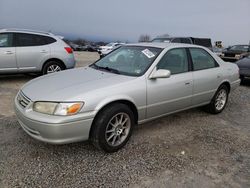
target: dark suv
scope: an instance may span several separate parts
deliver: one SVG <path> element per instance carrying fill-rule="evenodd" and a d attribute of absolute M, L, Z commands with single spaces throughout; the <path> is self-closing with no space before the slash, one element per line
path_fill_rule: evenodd
<path fill-rule="evenodd" d="M 221 58 L 226 61 L 230 61 L 233 62 L 238 61 L 238 60 L 248 56 L 249 54 L 250 56 L 250 45 L 236 45 L 229 47 L 224 50 L 221 55 Z"/>
<path fill-rule="evenodd" d="M 164 42 L 179 43 L 194 44 L 206 47 L 210 49 L 211 50 L 212 50 L 212 46 L 211 39 L 207 38 L 202 38 L 186 37 L 158 37 L 154 39 L 150 42 Z"/>

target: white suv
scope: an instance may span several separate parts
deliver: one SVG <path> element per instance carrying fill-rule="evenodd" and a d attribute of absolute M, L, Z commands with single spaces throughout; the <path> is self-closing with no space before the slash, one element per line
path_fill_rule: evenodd
<path fill-rule="evenodd" d="M 2 29 L 0 32 L 0 74 L 5 73 L 17 73 L 40 72 L 46 74 L 60 71 L 66 69 L 75 68 L 75 61 L 72 49 L 61 38 L 50 33 L 34 31 L 27 30 L 13 29 Z"/>

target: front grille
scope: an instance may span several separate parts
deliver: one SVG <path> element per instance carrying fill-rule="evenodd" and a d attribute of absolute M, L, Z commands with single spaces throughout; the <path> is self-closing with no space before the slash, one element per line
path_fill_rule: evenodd
<path fill-rule="evenodd" d="M 235 57 L 235 54 L 233 54 L 227 53 L 229 54 L 225 53 L 225 57 Z"/>
<path fill-rule="evenodd" d="M 18 103 L 24 108 L 26 108 L 29 104 L 31 101 L 28 97 L 24 95 L 22 91 L 21 90 L 18 94 L 17 99 Z"/>

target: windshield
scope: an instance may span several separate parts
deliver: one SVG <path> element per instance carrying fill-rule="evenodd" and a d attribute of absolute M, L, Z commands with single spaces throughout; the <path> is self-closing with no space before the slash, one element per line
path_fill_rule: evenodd
<path fill-rule="evenodd" d="M 249 48 L 249 46 L 247 45 L 235 45 L 237 46 L 233 46 L 229 48 L 229 50 L 236 51 L 240 51 L 247 52 Z"/>
<path fill-rule="evenodd" d="M 127 75 L 132 76 L 138 76 L 143 75 L 156 58 L 162 50 L 161 48 L 148 47 L 136 46 L 122 46 L 116 50 L 99 60 L 95 63 L 90 66 L 93 68 L 103 70 L 119 74 Z"/>

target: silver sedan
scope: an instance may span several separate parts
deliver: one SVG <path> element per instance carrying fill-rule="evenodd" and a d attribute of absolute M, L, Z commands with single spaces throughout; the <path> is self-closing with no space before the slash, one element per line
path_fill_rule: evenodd
<path fill-rule="evenodd" d="M 32 137 L 38 140 L 55 144 L 61 144 L 87 140 L 91 140 L 96 147 L 108 152 L 114 152 L 123 147 L 129 139 L 135 126 L 142 123 L 173 113 L 200 106 L 206 106 L 207 111 L 216 114 L 222 112 L 228 100 L 229 93 L 239 85 L 239 70 L 236 64 L 226 63 L 206 48 L 194 45 L 167 43 L 142 43 L 122 46 L 90 66 L 56 73 L 37 78 L 29 82 L 22 87 L 15 99 L 15 110 L 21 127 Z"/>

